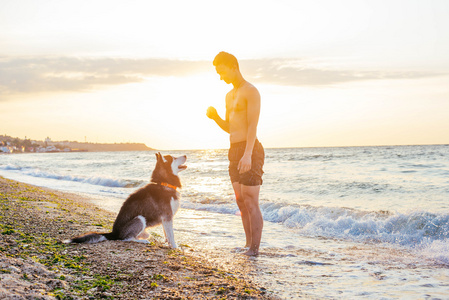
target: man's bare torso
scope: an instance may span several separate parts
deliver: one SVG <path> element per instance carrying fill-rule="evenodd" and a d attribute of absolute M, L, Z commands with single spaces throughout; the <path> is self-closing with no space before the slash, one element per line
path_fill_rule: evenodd
<path fill-rule="evenodd" d="M 237 89 L 230 90 L 226 96 L 226 117 L 229 122 L 230 136 L 230 142 L 235 143 L 239 142 L 246 141 L 248 132 L 247 105 L 247 95 L 252 92 L 255 87 L 246 81 L 244 84 Z"/>

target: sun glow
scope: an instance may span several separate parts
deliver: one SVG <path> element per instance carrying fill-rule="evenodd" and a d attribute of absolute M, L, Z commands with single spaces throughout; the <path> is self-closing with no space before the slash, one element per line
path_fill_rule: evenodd
<path fill-rule="evenodd" d="M 194 149 L 227 148 L 229 143 L 227 134 L 221 132 L 206 116 L 207 107 L 214 104 L 224 115 L 224 97 L 229 87 L 218 80 L 215 73 L 211 72 L 187 77 L 170 77 L 148 78 L 143 82 L 116 86 L 86 94 L 68 93 L 53 95 L 42 95 L 38 101 L 34 95 L 19 102 L 11 102 L 5 112 L 10 111 L 15 113 L 3 118 L 4 123 L 16 122 L 17 118 L 24 119 L 34 122 L 40 126 L 33 128 L 28 128 L 28 136 L 34 139 L 43 139 L 52 132 L 51 136 L 53 140 L 63 140 L 67 139 L 68 124 L 71 131 L 79 134 L 73 138 L 82 141 L 86 139 L 90 142 L 122 142 L 137 141 L 146 143 L 150 147 L 160 149 L 175 149 L 182 145 L 182 149 Z"/>
<path fill-rule="evenodd" d="M 183 144 L 185 149 L 198 149 L 225 148 L 229 145 L 227 134 L 220 132 L 206 116 L 206 110 L 208 106 L 213 105 L 222 106 L 222 110 L 224 115 L 224 96 L 227 91 L 227 87 L 219 82 L 212 72 L 187 77 L 177 78 L 160 78 L 156 85 L 153 81 L 143 88 L 140 97 L 144 99 L 145 91 L 153 94 L 154 98 L 147 100 L 142 108 L 145 112 L 146 117 L 142 119 L 142 126 L 150 128 L 158 127 L 158 133 L 153 137 L 150 129 L 147 133 L 149 140 L 154 141 L 157 135 L 160 138 L 159 147 L 165 149 L 172 149 L 177 147 L 176 145 Z M 164 133 L 162 139 L 160 132 L 162 129 Z"/>

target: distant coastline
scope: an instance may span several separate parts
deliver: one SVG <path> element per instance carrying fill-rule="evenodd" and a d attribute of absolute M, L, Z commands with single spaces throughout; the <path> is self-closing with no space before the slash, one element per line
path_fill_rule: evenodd
<path fill-rule="evenodd" d="M 114 144 L 106 143 L 88 143 L 72 142 L 68 142 L 68 144 L 72 149 L 88 151 L 89 152 L 96 152 L 119 151 L 145 151 L 156 150 L 147 146 L 143 143 L 112 143 Z"/>
<path fill-rule="evenodd" d="M 147 146 L 143 143 L 94 143 L 71 141 L 53 141 L 49 138 L 47 138 L 43 141 L 39 141 L 27 139 L 22 139 L 5 135 L 0 135 L 0 153 L 43 153 L 66 152 L 102 152 L 125 151 L 145 151 L 156 150 Z"/>

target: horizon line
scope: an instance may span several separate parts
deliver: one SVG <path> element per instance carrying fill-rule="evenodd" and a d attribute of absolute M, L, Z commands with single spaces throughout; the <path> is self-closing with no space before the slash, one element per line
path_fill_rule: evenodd
<path fill-rule="evenodd" d="M 338 145 L 316 146 L 293 146 L 271 147 L 265 147 L 265 149 L 281 149 L 304 148 L 344 148 L 367 147 L 386 147 L 409 146 L 449 146 L 449 142 L 447 143 L 434 143 L 412 144 L 381 144 L 377 145 L 373 144 L 365 145 Z M 227 150 L 229 147 L 223 148 L 173 148 L 171 149 L 157 148 L 149 146 L 144 142 L 129 141 L 127 142 L 91 142 L 85 141 L 85 142 L 74 140 L 63 140 L 57 141 L 51 140 L 52 143 L 65 142 L 79 143 L 96 144 L 142 144 L 151 149 L 145 151 L 180 151 L 187 150 L 191 151 L 200 150 Z M 29 139 L 27 140 L 40 141 L 45 142 L 45 140 L 40 140 L 28 138 L 22 139 L 24 138 L 15 137 L 5 134 L 0 135 L 0 136 L 5 137 L 16 138 L 22 140 Z"/>
<path fill-rule="evenodd" d="M 400 147 L 423 146 L 449 146 L 449 143 L 431 143 L 429 144 L 394 144 L 372 145 L 363 145 L 341 146 L 297 146 L 275 147 L 263 147 L 266 149 L 289 149 L 310 148 L 355 148 L 360 147 L 358 148 L 365 147 Z M 162 149 L 153 148 L 147 151 L 189 151 L 212 150 L 228 150 L 228 148 L 209 148 L 197 149 L 199 148 L 191 149 Z"/>

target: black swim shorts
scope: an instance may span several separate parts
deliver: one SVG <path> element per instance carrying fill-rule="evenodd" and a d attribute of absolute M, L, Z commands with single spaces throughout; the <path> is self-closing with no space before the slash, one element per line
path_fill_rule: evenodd
<path fill-rule="evenodd" d="M 249 186 L 255 186 L 262 185 L 263 180 L 262 180 L 264 160 L 265 156 L 264 149 L 261 143 L 256 139 L 254 146 L 251 160 L 252 164 L 251 166 L 251 170 L 242 174 L 239 174 L 238 165 L 240 160 L 243 156 L 246 146 L 246 141 L 241 142 L 237 143 L 232 143 L 228 153 L 228 158 L 230 162 L 229 167 L 229 172 L 230 178 L 232 183 L 237 182 L 244 185 Z"/>

